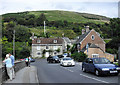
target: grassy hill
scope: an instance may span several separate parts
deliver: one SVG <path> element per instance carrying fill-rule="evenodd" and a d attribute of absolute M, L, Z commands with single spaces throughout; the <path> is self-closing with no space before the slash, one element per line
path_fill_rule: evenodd
<path fill-rule="evenodd" d="M 66 37 L 73 38 L 74 38 L 79 35 L 81 34 L 81 30 L 84 28 L 85 24 L 88 24 L 90 27 L 90 29 L 94 29 L 100 33 L 101 35 L 102 33 L 101 29 L 100 31 L 100 26 L 107 22 L 108 23 L 110 19 L 110 18 L 103 16 L 92 14 L 85 13 L 81 13 L 69 11 L 64 11 L 55 10 L 51 11 L 30 11 L 15 13 L 10 13 L 2 15 L 3 19 L 4 26 L 6 24 L 10 24 L 11 22 L 12 21 L 16 23 L 16 25 L 20 25 L 25 26 L 23 27 L 27 29 L 29 28 L 31 33 L 35 32 L 35 35 L 43 37 L 43 26 L 37 25 L 35 25 L 36 21 L 40 15 L 44 13 L 44 14 L 46 18 L 50 23 L 50 24 L 46 26 L 46 32 L 48 32 L 51 38 L 52 37 L 61 37 L 63 33 L 64 33 Z M 65 25 L 64 21 L 67 21 L 67 25 Z M 36 23 L 40 23 L 39 21 Z M 63 22 L 58 22 L 61 21 Z M 5 26 L 4 28 L 6 28 Z M 72 33 L 72 37 L 71 35 Z M 20 24 L 21 23 L 23 24 Z"/>
<path fill-rule="evenodd" d="M 37 17 L 42 13 L 44 13 L 47 19 L 50 21 L 63 20 L 61 21 L 67 20 L 68 22 L 72 22 L 76 23 L 74 22 L 81 23 L 92 22 L 98 24 L 104 24 L 105 22 L 109 22 L 109 18 L 107 17 L 93 14 L 83 13 L 74 12 L 68 11 L 63 11 L 55 10 L 53 11 L 31 11 L 16 13 L 12 13 L 4 14 L 3 17 L 9 17 L 18 18 L 25 17 L 25 16 L 33 14 L 34 15 Z"/>

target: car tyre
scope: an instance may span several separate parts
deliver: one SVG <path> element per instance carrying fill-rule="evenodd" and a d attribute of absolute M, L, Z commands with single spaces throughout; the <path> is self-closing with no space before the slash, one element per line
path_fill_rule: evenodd
<path fill-rule="evenodd" d="M 115 76 L 118 76 L 119 73 L 116 73 Z"/>
<path fill-rule="evenodd" d="M 96 76 L 100 76 L 100 74 L 98 70 L 95 70 L 95 74 Z"/>
<path fill-rule="evenodd" d="M 83 66 L 82 68 L 82 71 L 85 72 L 86 72 L 86 70 Z"/>

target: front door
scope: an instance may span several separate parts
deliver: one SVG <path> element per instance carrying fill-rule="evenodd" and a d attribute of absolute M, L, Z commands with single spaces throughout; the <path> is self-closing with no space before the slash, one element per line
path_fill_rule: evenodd
<path fill-rule="evenodd" d="M 49 57 L 49 52 L 46 52 L 45 57 Z"/>

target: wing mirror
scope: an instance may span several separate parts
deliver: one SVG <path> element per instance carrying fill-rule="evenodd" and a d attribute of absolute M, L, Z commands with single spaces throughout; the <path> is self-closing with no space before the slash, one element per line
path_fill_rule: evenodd
<path fill-rule="evenodd" d="M 89 63 L 93 63 L 93 60 L 90 60 Z"/>

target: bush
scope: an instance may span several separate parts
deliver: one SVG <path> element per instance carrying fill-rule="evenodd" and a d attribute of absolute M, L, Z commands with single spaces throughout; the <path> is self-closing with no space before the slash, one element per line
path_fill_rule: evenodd
<path fill-rule="evenodd" d="M 76 52 L 71 55 L 74 60 L 80 62 L 84 61 L 87 57 L 87 55 L 85 53 L 81 52 L 77 53 L 79 52 Z"/>

